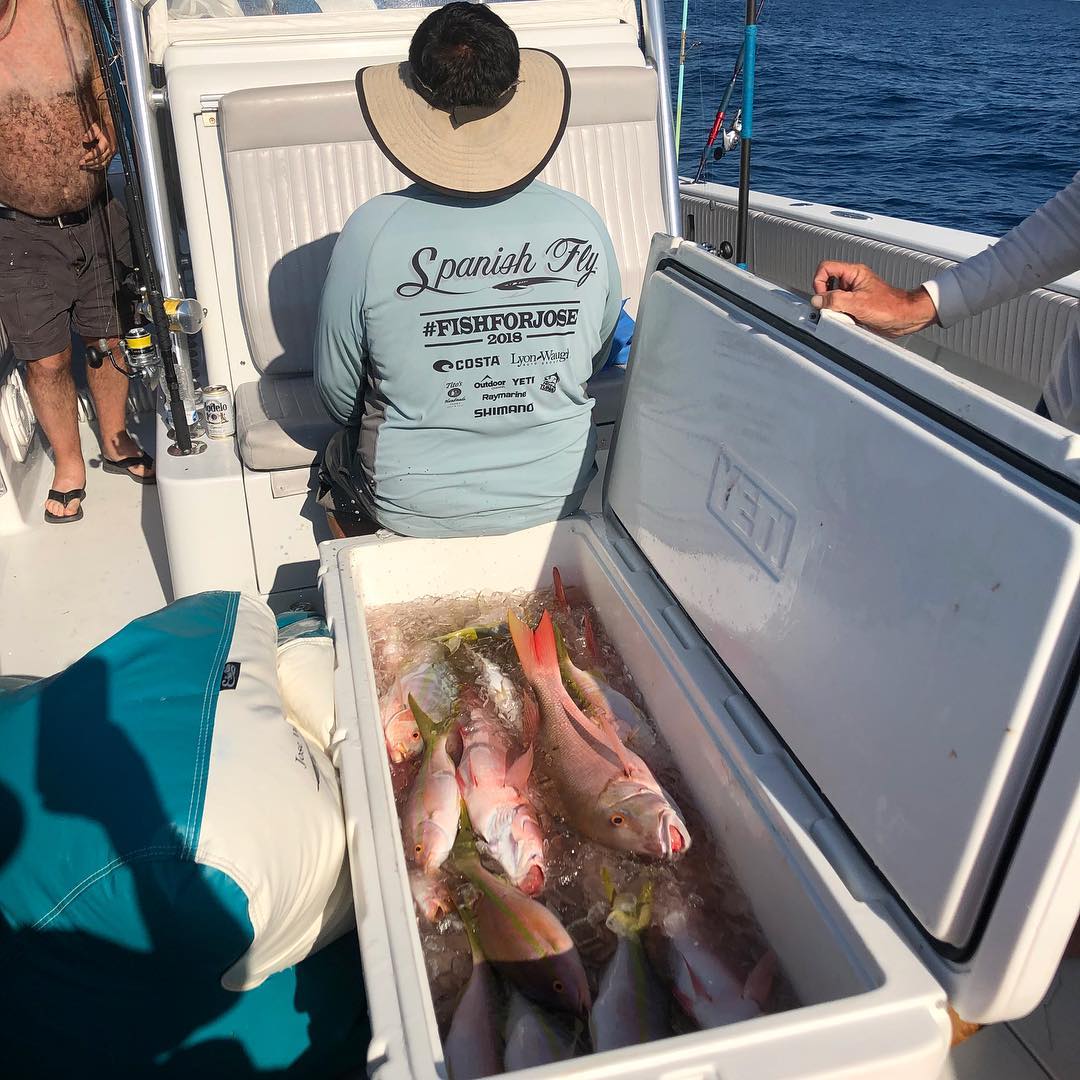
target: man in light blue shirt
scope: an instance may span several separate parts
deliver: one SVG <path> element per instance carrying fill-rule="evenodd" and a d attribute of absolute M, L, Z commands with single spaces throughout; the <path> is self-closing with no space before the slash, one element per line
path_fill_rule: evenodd
<path fill-rule="evenodd" d="M 315 379 L 330 414 L 345 426 L 326 447 L 320 497 L 341 530 L 368 520 L 405 535 L 430 537 L 503 533 L 557 519 L 577 509 L 595 472 L 595 437 L 586 382 L 605 362 L 622 304 L 619 272 L 608 232 L 596 211 L 577 196 L 535 181 L 562 138 L 569 109 L 569 79 L 561 62 L 546 52 L 519 49 L 512 30 L 485 6 L 454 2 L 430 14 L 413 37 L 409 62 L 364 69 L 357 76 L 358 97 L 369 127 L 383 151 L 415 185 L 368 201 L 353 214 L 337 240 L 323 292 L 315 346 Z"/>

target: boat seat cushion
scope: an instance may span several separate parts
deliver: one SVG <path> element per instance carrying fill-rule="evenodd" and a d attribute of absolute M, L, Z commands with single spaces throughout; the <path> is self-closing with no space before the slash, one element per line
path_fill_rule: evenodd
<path fill-rule="evenodd" d="M 365 123 L 351 81 L 239 90 L 224 94 L 219 105 L 219 121 L 239 286 L 240 309 L 252 360 L 262 376 L 308 375 L 313 369 L 312 349 L 319 298 L 336 236 L 356 207 L 379 193 L 400 189 L 407 183 L 380 151 Z M 619 263 L 628 312 L 635 315 L 652 235 L 664 229 L 656 122 L 657 88 L 655 72 L 643 67 L 572 68 L 572 103 L 566 134 L 540 180 L 580 195 L 597 209 L 608 228 Z"/>
<path fill-rule="evenodd" d="M 320 460 L 325 445 L 338 426 L 325 410 L 311 376 L 297 376 L 289 378 L 267 378 L 239 385 L 235 395 L 237 438 L 241 460 L 251 469 L 263 471 L 291 469 L 309 466 Z"/>

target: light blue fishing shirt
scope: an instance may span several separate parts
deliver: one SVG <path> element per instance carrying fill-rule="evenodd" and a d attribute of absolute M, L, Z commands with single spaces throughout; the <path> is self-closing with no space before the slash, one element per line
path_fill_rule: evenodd
<path fill-rule="evenodd" d="M 514 196 L 496 201 L 470 201 L 438 194 L 417 186 L 375 197 L 353 212 L 336 242 L 322 295 L 315 345 L 315 379 L 325 405 L 337 422 L 361 427 L 354 476 L 367 513 L 381 525 L 399 534 L 428 537 L 506 533 L 557 519 L 577 509 L 595 471 L 595 437 L 586 382 L 604 364 L 622 301 L 619 271 L 609 235 L 596 210 L 577 196 L 536 181 Z"/>

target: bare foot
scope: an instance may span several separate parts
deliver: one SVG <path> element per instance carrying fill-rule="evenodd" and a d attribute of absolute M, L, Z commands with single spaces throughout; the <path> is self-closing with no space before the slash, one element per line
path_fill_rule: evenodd
<path fill-rule="evenodd" d="M 56 464 L 53 481 L 51 485 L 52 489 L 61 492 L 79 489 L 85 487 L 85 467 L 82 460 L 68 464 Z M 66 507 L 61 503 L 55 500 L 47 500 L 45 504 L 45 510 L 55 516 L 64 517 L 75 516 L 81 504 L 81 499 L 72 499 Z"/>
<path fill-rule="evenodd" d="M 143 451 L 128 432 L 124 431 L 115 436 L 102 438 L 102 453 L 105 458 L 113 461 L 117 461 L 129 457 L 138 457 Z M 152 477 L 154 473 L 154 466 L 134 465 L 127 470 L 134 476 L 141 477 Z"/>

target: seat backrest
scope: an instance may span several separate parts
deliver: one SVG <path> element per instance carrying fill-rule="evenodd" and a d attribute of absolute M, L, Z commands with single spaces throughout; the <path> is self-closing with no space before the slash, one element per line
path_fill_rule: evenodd
<path fill-rule="evenodd" d="M 336 236 L 354 209 L 380 192 L 398 190 L 408 182 L 382 154 L 363 120 L 352 81 L 236 91 L 225 95 L 219 104 L 219 121 L 243 319 L 253 363 L 263 375 L 284 376 L 310 372 L 318 301 Z M 599 211 L 612 236 L 630 312 L 635 313 L 652 234 L 664 228 L 656 120 L 657 86 L 653 70 L 633 67 L 573 68 L 571 108 L 566 135 L 540 179 L 584 197 Z"/>

